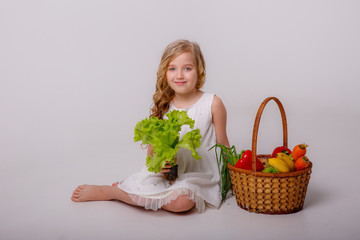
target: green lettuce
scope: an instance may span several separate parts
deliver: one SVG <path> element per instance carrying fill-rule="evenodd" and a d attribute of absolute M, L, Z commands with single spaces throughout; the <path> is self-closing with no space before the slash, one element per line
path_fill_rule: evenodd
<path fill-rule="evenodd" d="M 195 121 L 189 117 L 185 111 L 174 110 L 166 114 L 167 119 L 159 119 L 156 117 L 147 118 L 138 122 L 135 127 L 134 136 L 134 141 L 136 142 L 140 141 L 144 144 L 151 144 L 153 148 L 153 157 L 147 155 L 146 164 L 150 172 L 158 173 L 168 163 L 173 166 L 176 165 L 175 158 L 178 151 L 182 148 L 189 149 L 192 153 L 192 157 L 197 160 L 201 159 L 201 158 L 195 149 L 200 147 L 202 137 L 199 129 L 193 129 L 194 127 Z M 189 125 L 192 130 L 188 132 L 180 139 L 180 130 L 183 125 Z"/>

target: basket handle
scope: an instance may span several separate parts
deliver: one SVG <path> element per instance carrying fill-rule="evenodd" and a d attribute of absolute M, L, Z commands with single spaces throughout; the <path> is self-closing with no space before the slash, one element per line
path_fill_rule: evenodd
<path fill-rule="evenodd" d="M 267 97 L 262 103 L 259 108 L 256 116 L 253 130 L 252 147 L 252 170 L 256 172 L 256 165 L 257 145 L 257 140 L 259 125 L 261 116 L 264 109 L 266 105 L 270 100 L 274 100 L 277 104 L 279 108 L 281 115 L 282 119 L 283 131 L 283 146 L 287 147 L 288 145 L 288 141 L 287 124 L 285 112 L 283 106 L 277 97 Z"/>

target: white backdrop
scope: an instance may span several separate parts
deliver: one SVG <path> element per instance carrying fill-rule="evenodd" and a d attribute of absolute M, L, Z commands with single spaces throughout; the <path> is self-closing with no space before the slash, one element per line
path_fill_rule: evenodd
<path fill-rule="evenodd" d="M 310 230 L 318 237 L 326 230 L 330 231 L 327 237 L 350 239 L 359 233 L 354 224 L 359 218 L 359 212 L 351 209 L 360 199 L 358 189 L 356 149 L 359 142 L 360 98 L 358 94 L 360 71 L 360 2 L 355 0 L 311 1 L 249 1 L 235 0 L 213 1 L 195 0 L 171 1 L 167 0 L 101 1 L 89 0 L 77 1 L 12 1 L 0 0 L 0 179 L 1 193 L 0 204 L 1 214 L 0 239 L 19 239 L 30 233 L 39 238 L 58 237 L 53 227 L 45 233 L 40 230 L 50 217 L 37 212 L 52 212 L 55 205 L 58 210 L 50 216 L 61 225 L 70 217 L 62 215 L 68 207 L 77 209 L 69 200 L 72 190 L 79 184 L 109 184 L 139 170 L 145 161 L 145 153 L 133 139 L 133 129 L 136 122 L 148 116 L 156 81 L 156 72 L 163 49 L 172 41 L 182 38 L 199 42 L 207 64 L 207 76 L 204 91 L 215 93 L 222 99 L 228 110 L 228 134 L 231 145 L 235 145 L 239 150 L 251 148 L 252 131 L 257 108 L 267 96 L 276 96 L 281 100 L 287 114 L 290 147 L 303 142 L 309 143 L 308 157 L 315 163 L 307 198 L 312 212 L 318 211 L 316 224 L 322 223 L 321 218 L 333 219 L 320 230 Z M 282 144 L 281 118 L 274 102 L 269 104 L 263 114 L 259 132 L 258 151 L 268 154 L 275 147 Z M 72 239 L 69 228 L 63 227 L 61 237 Z M 25 229 L 22 233 L 16 231 L 17 227 Z M 25 216 L 40 216 L 36 220 Z"/>

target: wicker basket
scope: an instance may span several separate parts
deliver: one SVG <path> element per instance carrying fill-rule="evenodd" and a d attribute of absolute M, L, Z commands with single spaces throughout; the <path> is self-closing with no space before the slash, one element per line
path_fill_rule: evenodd
<path fill-rule="evenodd" d="M 283 131 L 283 145 L 287 147 L 287 125 L 285 111 L 280 101 L 274 97 L 269 97 L 264 100 L 259 108 L 255 119 L 252 142 L 252 170 L 245 170 L 234 167 L 228 164 L 231 179 L 237 203 L 241 208 L 251 212 L 267 214 L 286 214 L 300 211 L 303 207 L 307 189 L 310 178 L 312 167 L 312 162 L 308 168 L 298 171 L 287 173 L 270 173 L 256 172 L 256 167 L 255 158 L 256 156 L 264 163 L 271 155 L 256 155 L 257 139 L 259 125 L 261 116 L 264 108 L 270 100 L 274 100 L 279 107 L 282 119 Z"/>

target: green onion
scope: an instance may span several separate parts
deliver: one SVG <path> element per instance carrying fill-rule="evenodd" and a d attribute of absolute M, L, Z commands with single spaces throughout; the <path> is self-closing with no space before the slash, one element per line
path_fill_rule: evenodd
<path fill-rule="evenodd" d="M 221 190 L 222 202 L 224 202 L 229 191 L 230 189 L 233 195 L 231 178 L 230 177 L 229 168 L 228 170 L 227 164 L 229 163 L 233 166 L 235 166 L 236 162 L 241 158 L 245 150 L 243 150 L 238 154 L 237 155 L 236 148 L 233 144 L 233 146 L 229 148 L 221 144 L 216 143 L 213 147 L 212 146 L 209 150 L 215 148 L 215 152 L 220 176 L 221 176 Z M 218 153 L 218 149 L 220 149 L 220 153 Z"/>

